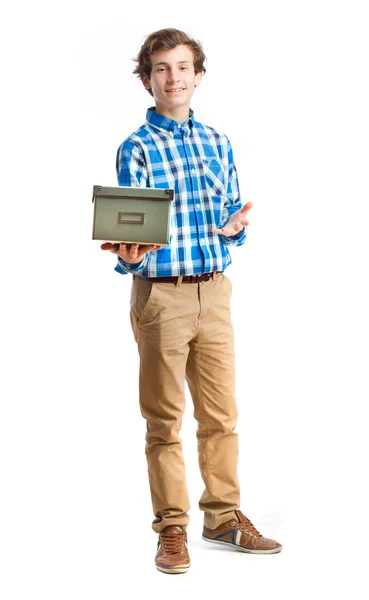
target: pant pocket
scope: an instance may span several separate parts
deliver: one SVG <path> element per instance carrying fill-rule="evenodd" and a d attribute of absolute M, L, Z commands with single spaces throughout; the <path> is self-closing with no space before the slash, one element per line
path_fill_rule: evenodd
<path fill-rule="evenodd" d="M 227 287 L 229 294 L 232 294 L 232 284 L 230 280 L 226 275 L 222 274 L 223 280 L 224 285 Z"/>
<path fill-rule="evenodd" d="M 138 325 L 143 323 L 148 312 L 148 310 L 152 302 L 155 288 L 155 283 L 136 277 L 132 284 L 131 297 L 131 311 Z"/>

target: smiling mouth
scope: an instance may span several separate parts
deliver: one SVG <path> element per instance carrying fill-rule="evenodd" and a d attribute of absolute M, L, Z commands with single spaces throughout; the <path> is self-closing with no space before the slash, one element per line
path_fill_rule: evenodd
<path fill-rule="evenodd" d="M 165 91 L 168 93 L 177 93 L 183 91 L 184 91 L 185 88 L 172 88 L 174 89 L 169 89 Z"/>

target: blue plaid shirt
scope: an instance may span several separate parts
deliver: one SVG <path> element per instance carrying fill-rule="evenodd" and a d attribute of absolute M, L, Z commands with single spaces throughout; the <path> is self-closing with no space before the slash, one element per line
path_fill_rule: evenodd
<path fill-rule="evenodd" d="M 187 121 L 181 123 L 156 113 L 155 108 L 147 110 L 147 122 L 126 139 L 118 149 L 116 164 L 119 186 L 170 188 L 175 190 L 171 210 L 170 243 L 161 249 L 147 253 L 139 264 L 129 265 L 119 258 L 115 270 L 122 274 L 131 273 L 146 277 L 189 275 L 218 271 L 222 272 L 231 262 L 228 246 L 241 246 L 246 238 L 246 227 L 233 237 L 226 237 L 212 232 L 212 228 L 222 228 L 232 214 L 242 207 L 231 145 L 226 136 L 194 120 L 193 111 Z"/>

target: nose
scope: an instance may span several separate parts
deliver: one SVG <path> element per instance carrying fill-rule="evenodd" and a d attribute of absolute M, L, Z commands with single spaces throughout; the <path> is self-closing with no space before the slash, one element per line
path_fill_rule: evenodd
<path fill-rule="evenodd" d="M 168 71 L 168 82 L 171 83 L 177 81 L 179 81 L 179 75 L 177 71 L 171 70 L 172 71 Z"/>

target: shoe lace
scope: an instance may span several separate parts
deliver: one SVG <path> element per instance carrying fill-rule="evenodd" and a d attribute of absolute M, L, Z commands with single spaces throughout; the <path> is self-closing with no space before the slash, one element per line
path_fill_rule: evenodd
<path fill-rule="evenodd" d="M 186 532 L 181 533 L 171 534 L 161 533 L 160 537 L 162 548 L 164 553 L 169 554 L 175 554 L 183 552 L 185 548 L 186 538 Z"/>
<path fill-rule="evenodd" d="M 255 527 L 250 520 L 246 517 L 241 521 L 239 528 L 246 533 L 253 536 L 258 537 L 262 537 L 262 535 Z"/>

